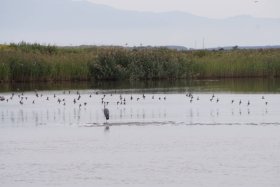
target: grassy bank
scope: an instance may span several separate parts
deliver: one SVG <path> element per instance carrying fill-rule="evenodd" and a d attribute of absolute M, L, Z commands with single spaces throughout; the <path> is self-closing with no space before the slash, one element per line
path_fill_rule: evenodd
<path fill-rule="evenodd" d="M 178 51 L 162 48 L 133 48 L 111 47 L 65 47 L 47 46 L 36 44 L 19 43 L 21 44 L 0 45 L 0 80 L 6 82 L 12 81 L 14 82 L 51 81 L 76 81 L 96 79 L 101 80 L 126 80 L 159 79 L 198 79 L 215 78 L 270 77 L 280 77 L 280 49 L 250 50 L 243 50 L 237 49 L 233 50 L 207 51 Z"/>

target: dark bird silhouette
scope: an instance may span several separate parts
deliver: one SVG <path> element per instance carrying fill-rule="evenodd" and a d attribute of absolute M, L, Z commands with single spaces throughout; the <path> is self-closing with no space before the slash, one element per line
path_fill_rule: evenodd
<path fill-rule="evenodd" d="M 4 101 L 5 99 L 5 97 L 4 96 L 0 96 L 0 101 Z"/>
<path fill-rule="evenodd" d="M 107 120 L 109 120 L 109 109 L 105 107 L 105 103 L 104 102 L 104 107 L 103 112 L 106 119 L 106 122 L 105 131 L 108 131 L 109 129 L 109 125 L 107 124 Z"/>
<path fill-rule="evenodd" d="M 108 119 L 109 121 L 109 109 L 107 107 L 106 109 L 104 104 L 104 109 L 103 108 L 104 115 L 106 119 L 106 123 Z"/>

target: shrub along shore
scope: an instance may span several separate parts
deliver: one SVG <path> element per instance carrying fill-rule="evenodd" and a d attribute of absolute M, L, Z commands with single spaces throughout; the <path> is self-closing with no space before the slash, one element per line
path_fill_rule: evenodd
<path fill-rule="evenodd" d="M 114 47 L 60 47 L 48 45 L 22 43 L 16 44 L 0 45 L 0 82 L 24 82 L 47 81 L 76 81 L 99 80 L 140 80 L 163 79 L 206 79 L 221 78 L 280 77 L 280 49 L 241 49 L 235 48 L 231 50 L 198 50 L 178 51 L 165 48 L 139 47 L 134 48 Z"/>

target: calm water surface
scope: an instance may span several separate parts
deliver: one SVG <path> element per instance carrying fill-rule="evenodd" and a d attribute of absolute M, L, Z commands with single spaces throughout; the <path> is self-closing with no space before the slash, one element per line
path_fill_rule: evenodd
<path fill-rule="evenodd" d="M 214 81 L 177 82 L 105 83 L 94 84 L 90 83 L 77 84 L 37 85 L 3 85 L 0 95 L 6 99 L 0 102 L 0 182 L 5 186 L 187 186 L 259 186 L 263 187 L 280 185 L 280 94 L 280 85 L 278 80 L 230 80 Z M 103 112 L 104 105 L 102 101 L 107 103 L 106 107 L 110 112 L 110 118 L 107 122 L 109 129 L 105 129 L 106 121 Z"/>

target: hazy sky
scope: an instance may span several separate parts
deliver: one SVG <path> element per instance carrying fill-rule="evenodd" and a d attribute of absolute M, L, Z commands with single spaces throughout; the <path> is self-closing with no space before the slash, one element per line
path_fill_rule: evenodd
<path fill-rule="evenodd" d="M 167 11 L 178 10 L 188 12 L 196 15 L 209 17 L 214 18 L 225 18 L 238 15 L 249 15 L 257 17 L 265 17 L 280 18 L 280 0 L 87 0 L 96 3 L 109 5 L 121 9 L 158 12 Z"/>
<path fill-rule="evenodd" d="M 84 44 L 93 45 L 125 45 L 126 43 L 130 46 L 139 45 L 180 45 L 195 48 L 241 45 L 242 46 L 279 45 L 280 41 L 280 0 L 0 0 L 0 43 L 5 43 L 25 41 L 29 42 L 48 43 L 60 45 L 80 45 Z M 145 12 L 140 13 L 133 11 L 120 11 L 115 9 L 159 12 L 176 11 L 182 11 L 204 17 L 221 19 L 214 19 L 200 18 L 186 14 L 175 13 L 161 14 L 153 14 Z M 81 1 L 89 1 L 95 3 L 108 5 L 114 8 L 111 8 L 97 5 Z M 279 18 L 279 19 L 266 19 L 252 18 L 251 16 L 260 17 Z M 223 19 L 223 18 L 238 16 L 230 19 Z M 251 15 L 249 16 L 241 16 L 239 15 Z"/>

